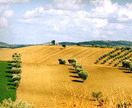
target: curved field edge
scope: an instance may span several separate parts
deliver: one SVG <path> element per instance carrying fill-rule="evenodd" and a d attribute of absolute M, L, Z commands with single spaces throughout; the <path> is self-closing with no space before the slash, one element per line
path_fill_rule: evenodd
<path fill-rule="evenodd" d="M 74 106 L 84 108 L 87 106 L 89 108 L 96 108 L 96 103 L 92 101 L 90 101 L 91 97 L 91 93 L 94 91 L 100 91 L 106 96 L 115 100 L 116 101 L 120 101 L 124 99 L 126 100 L 132 97 L 132 91 L 131 80 L 132 82 L 131 74 L 126 74 L 122 72 L 124 71 L 113 67 L 98 65 L 100 64 L 94 65 L 94 61 L 102 55 L 109 52 L 114 49 L 110 48 L 94 48 L 74 46 L 68 46 L 64 49 L 60 46 L 35 46 L 33 47 L 28 47 L 16 49 L 4 49 L 0 50 L 0 54 L 2 55 L 0 58 L 2 60 L 10 60 L 11 55 L 16 52 L 17 53 L 21 53 L 22 55 L 23 66 L 22 71 L 22 79 L 19 87 L 17 93 L 17 99 L 21 100 L 25 100 L 32 104 L 37 108 L 43 108 L 47 107 L 52 108 L 60 108 L 64 107 L 68 108 Z M 57 59 L 58 61 L 58 58 L 66 59 L 71 58 L 77 59 L 77 60 L 85 69 L 88 72 L 89 76 L 88 80 L 84 83 L 75 82 L 72 80 L 80 80 L 80 79 L 73 77 L 77 75 L 75 74 L 74 74 L 71 66 L 65 65 L 59 65 Z"/>

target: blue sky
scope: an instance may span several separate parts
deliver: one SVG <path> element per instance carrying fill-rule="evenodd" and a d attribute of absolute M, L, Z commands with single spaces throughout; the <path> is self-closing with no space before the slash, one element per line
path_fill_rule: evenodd
<path fill-rule="evenodd" d="M 125 40 L 132 41 L 132 1 L 130 0 L 0 0 L 0 41 L 13 44 L 37 44 L 47 42 L 52 40 L 61 41 L 73 41 L 77 42 L 79 41 L 102 40 Z"/>

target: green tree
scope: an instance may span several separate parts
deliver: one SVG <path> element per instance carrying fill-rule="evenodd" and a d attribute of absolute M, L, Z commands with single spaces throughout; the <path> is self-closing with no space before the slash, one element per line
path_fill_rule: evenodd
<path fill-rule="evenodd" d="M 52 45 L 55 45 L 55 40 L 53 40 L 51 41 Z"/>

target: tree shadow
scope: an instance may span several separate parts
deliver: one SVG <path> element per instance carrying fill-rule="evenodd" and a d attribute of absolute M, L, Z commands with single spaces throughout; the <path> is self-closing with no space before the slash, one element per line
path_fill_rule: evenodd
<path fill-rule="evenodd" d="M 16 89 L 16 87 L 8 87 L 8 89 Z"/>
<path fill-rule="evenodd" d="M 77 80 L 72 80 L 72 82 L 76 82 L 83 83 L 85 81 Z"/>
<path fill-rule="evenodd" d="M 12 78 L 12 75 L 7 75 L 4 77 L 11 78 Z"/>
<path fill-rule="evenodd" d="M 118 69 L 123 70 L 130 70 L 127 68 L 123 67 L 119 66 L 121 67 L 118 67 Z"/>
<path fill-rule="evenodd" d="M 12 67 L 10 65 L 9 67 L 5 67 L 8 69 L 12 69 Z"/>
<path fill-rule="evenodd" d="M 76 69 L 69 68 L 69 70 L 74 70 Z"/>
<path fill-rule="evenodd" d="M 130 71 L 123 71 L 123 73 L 127 73 L 131 74 L 132 72 Z"/>
<path fill-rule="evenodd" d="M 7 83 L 7 85 L 12 86 L 16 86 L 12 83 Z"/>
<path fill-rule="evenodd" d="M 8 82 L 14 82 L 14 80 L 13 79 L 9 79 Z"/>
<path fill-rule="evenodd" d="M 81 78 L 79 76 L 71 75 L 69 76 L 75 78 Z"/>
<path fill-rule="evenodd" d="M 70 64 L 66 64 L 64 65 L 71 66 Z"/>
<path fill-rule="evenodd" d="M 14 73 L 11 71 L 4 71 L 7 73 Z"/>
<path fill-rule="evenodd" d="M 71 71 L 70 73 L 77 74 L 77 72 L 73 71 L 75 72 Z"/>

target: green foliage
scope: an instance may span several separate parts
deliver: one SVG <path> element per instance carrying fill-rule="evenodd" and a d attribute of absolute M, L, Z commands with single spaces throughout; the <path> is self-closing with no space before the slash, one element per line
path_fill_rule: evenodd
<path fill-rule="evenodd" d="M 97 106 L 102 106 L 106 103 L 106 99 L 103 98 L 102 92 L 92 92 L 92 97 L 93 97 L 95 101 L 97 101 L 99 105 Z"/>
<path fill-rule="evenodd" d="M 66 64 L 66 61 L 62 59 L 58 59 L 60 65 L 61 64 Z"/>
<path fill-rule="evenodd" d="M 21 54 L 15 53 L 12 55 L 12 61 L 15 63 L 21 63 Z"/>
<path fill-rule="evenodd" d="M 12 80 L 15 81 L 20 81 L 21 77 L 21 76 L 17 74 L 13 74 Z"/>
<path fill-rule="evenodd" d="M 64 44 L 61 46 L 64 48 L 67 46 Z"/>
<path fill-rule="evenodd" d="M 20 68 L 21 66 L 22 65 L 18 62 L 16 63 L 11 63 L 12 68 L 13 67 Z"/>
<path fill-rule="evenodd" d="M 73 64 L 71 65 L 76 64 L 77 61 L 74 59 L 68 59 L 69 64 Z"/>
<path fill-rule="evenodd" d="M 81 71 L 79 72 L 78 73 L 79 77 L 84 80 L 85 80 L 89 77 L 88 76 L 87 72 Z"/>
<path fill-rule="evenodd" d="M 131 104 L 132 103 L 122 102 L 117 104 L 117 108 L 130 108 Z"/>
<path fill-rule="evenodd" d="M 14 74 L 20 74 L 21 72 L 21 68 L 12 67 L 11 72 Z"/>
<path fill-rule="evenodd" d="M 102 92 L 92 92 L 92 96 L 95 100 L 99 100 L 102 96 Z"/>
<path fill-rule="evenodd" d="M 19 86 L 20 82 L 21 81 L 15 80 L 13 83 L 16 88 Z"/>
<path fill-rule="evenodd" d="M 0 61 L 0 102 L 2 102 L 2 100 L 10 98 L 13 100 L 17 99 L 16 98 L 16 89 L 13 87 L 15 86 L 9 85 L 8 86 L 9 80 L 13 79 L 12 78 L 12 73 L 10 73 L 10 69 L 7 67 L 10 67 L 9 62 L 5 61 Z M 14 89 L 11 89 L 12 88 Z"/>
<path fill-rule="evenodd" d="M 3 103 L 0 103 L 0 108 L 33 108 L 31 105 L 24 101 L 13 101 L 9 98 L 10 99 L 6 99 L 1 102 Z"/>
<path fill-rule="evenodd" d="M 53 40 L 51 41 L 52 45 L 55 45 L 55 40 Z"/>

